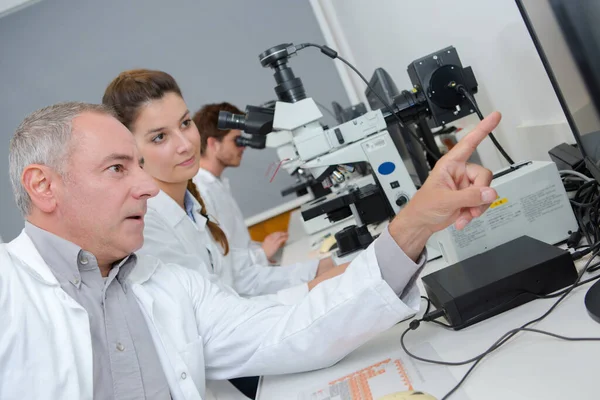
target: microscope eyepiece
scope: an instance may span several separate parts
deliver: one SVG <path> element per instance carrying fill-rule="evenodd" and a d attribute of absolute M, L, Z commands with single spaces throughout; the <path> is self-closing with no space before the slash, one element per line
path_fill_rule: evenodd
<path fill-rule="evenodd" d="M 230 112 L 226 111 L 220 111 L 218 117 L 218 128 L 222 130 L 229 130 L 234 129 L 243 131 L 246 129 L 246 125 L 245 116 L 240 114 L 234 114 Z"/>

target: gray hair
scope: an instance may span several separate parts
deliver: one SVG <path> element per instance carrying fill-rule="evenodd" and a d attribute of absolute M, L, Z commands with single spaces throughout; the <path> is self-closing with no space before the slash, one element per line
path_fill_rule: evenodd
<path fill-rule="evenodd" d="M 64 167 L 68 158 L 72 133 L 72 122 L 74 118 L 85 112 L 92 112 L 114 116 L 112 109 L 106 106 L 79 102 L 66 102 L 49 106 L 36 111 L 27 116 L 19 126 L 10 142 L 9 155 L 9 174 L 16 203 L 24 217 L 31 213 L 31 199 L 21 182 L 23 172 L 27 166 L 34 164 L 44 165 L 52 168 L 62 175 L 66 172 Z"/>

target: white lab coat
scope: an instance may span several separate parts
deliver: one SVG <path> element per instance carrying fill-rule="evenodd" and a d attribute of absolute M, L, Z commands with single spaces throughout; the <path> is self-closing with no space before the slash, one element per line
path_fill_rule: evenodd
<path fill-rule="evenodd" d="M 274 267 L 255 264 L 247 249 L 231 248 L 229 255 L 223 256 L 222 248 L 215 243 L 206 225 L 206 219 L 200 213 L 200 206 L 194 199 L 195 223 L 175 201 L 161 190 L 158 195 L 148 200 L 148 210 L 145 217 L 144 246 L 138 253 L 151 255 L 164 262 L 177 264 L 197 271 L 226 290 L 231 287 L 239 294 L 245 297 L 259 296 L 291 305 L 303 298 L 308 292 L 307 282 L 315 277 L 318 261 L 313 261 L 282 267 Z"/>
<path fill-rule="evenodd" d="M 126 290 L 133 290 L 147 322 L 174 400 L 202 399 L 205 378 L 225 379 L 237 376 L 291 373 L 329 366 L 369 339 L 417 310 L 419 302 L 418 290 L 413 287 L 403 303 L 382 279 L 372 246 L 355 259 L 344 274 L 320 284 L 295 306 L 287 306 L 265 301 L 250 301 L 222 291 L 194 271 L 174 265 L 165 264 L 154 258 L 141 256 L 126 285 Z M 0 244 L 0 313 L 2 320 L 0 327 L 0 398 L 4 400 L 37 399 L 67 399 L 92 400 L 93 392 L 92 350 L 87 311 L 65 293 L 27 235 L 23 233 L 9 244 Z"/>
<path fill-rule="evenodd" d="M 193 180 L 201 194 L 206 206 L 209 217 L 216 219 L 228 237 L 230 242 L 234 247 L 243 248 L 249 248 L 256 264 L 268 265 L 268 260 L 260 244 L 252 241 L 245 223 L 243 215 L 239 206 L 232 194 L 228 178 L 224 177 L 217 178 L 210 172 L 201 167 Z"/>

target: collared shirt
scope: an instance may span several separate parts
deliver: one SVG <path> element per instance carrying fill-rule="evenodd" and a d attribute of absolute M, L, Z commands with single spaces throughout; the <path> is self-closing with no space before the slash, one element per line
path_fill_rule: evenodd
<path fill-rule="evenodd" d="M 184 208 L 187 215 L 195 222 L 196 222 L 196 220 L 194 214 L 194 203 L 192 198 L 192 194 L 188 191 L 186 190 L 184 197 Z"/>
<path fill-rule="evenodd" d="M 56 278 L 64 291 L 85 309 L 89 316 L 93 361 L 93 392 L 95 400 L 106 399 L 145 399 L 162 400 L 171 398 L 166 377 L 161 365 L 148 327 L 133 292 L 127 282 L 127 278 L 136 264 L 138 258 L 133 254 L 113 266 L 107 278 L 102 277 L 96 258 L 90 253 L 70 242 L 26 222 L 25 231 Z"/>

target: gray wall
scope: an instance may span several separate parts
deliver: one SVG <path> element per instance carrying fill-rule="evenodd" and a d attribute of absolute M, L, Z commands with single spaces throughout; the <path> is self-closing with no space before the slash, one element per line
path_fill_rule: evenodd
<path fill-rule="evenodd" d="M 18 234 L 23 224 L 12 197 L 7 170 L 8 143 L 16 127 L 26 114 L 38 108 L 60 101 L 75 100 L 99 102 L 106 86 L 121 70 L 140 67 L 166 70 L 178 80 L 190 109 L 194 111 L 206 102 L 230 101 L 242 108 L 247 104 L 258 104 L 274 98 L 274 82 L 270 70 L 261 68 L 257 54 L 278 43 L 311 41 L 323 44 L 323 39 L 308 1 L 290 0 L 175 0 L 167 2 L 162 0 L 109 0 L 95 1 L 43 0 L 42 2 L 0 19 L 0 159 L 4 167 L 0 171 L 0 236 L 9 241 Z M 246 217 L 259 213 L 285 201 L 279 194 L 280 189 L 292 183 L 292 179 L 282 171 L 270 185 L 264 176 L 269 164 L 277 159 L 273 150 L 247 151 L 242 167 L 225 172 L 231 180 L 234 193 Z M 327 106 L 335 99 L 347 107 L 348 101 L 332 61 L 313 49 L 308 49 L 290 62 L 296 74 L 302 77 L 308 94 Z M 332 123 L 331 118 L 326 115 L 325 122 Z"/>

